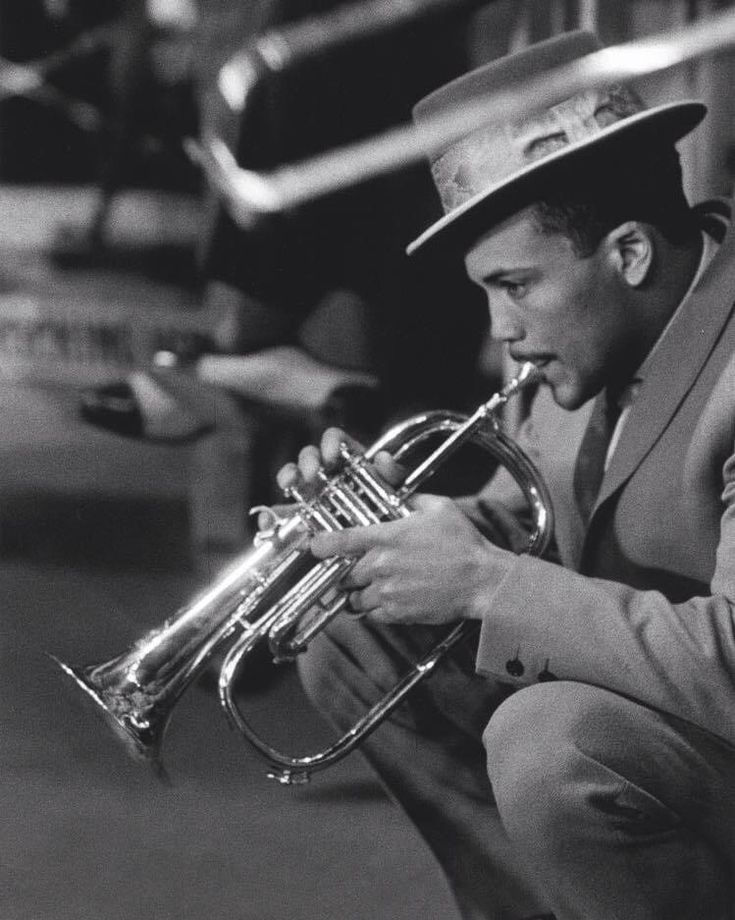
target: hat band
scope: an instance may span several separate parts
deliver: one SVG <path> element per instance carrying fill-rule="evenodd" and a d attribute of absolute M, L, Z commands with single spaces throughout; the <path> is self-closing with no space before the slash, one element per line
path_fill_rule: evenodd
<path fill-rule="evenodd" d="M 515 124 L 488 125 L 458 141 L 436 159 L 431 168 L 445 214 L 449 214 L 479 193 L 507 181 L 533 163 L 537 163 L 564 148 L 578 144 L 596 136 L 610 126 L 645 110 L 645 106 L 637 95 L 628 87 L 616 87 L 608 90 L 593 90 L 572 96 L 531 118 Z"/>

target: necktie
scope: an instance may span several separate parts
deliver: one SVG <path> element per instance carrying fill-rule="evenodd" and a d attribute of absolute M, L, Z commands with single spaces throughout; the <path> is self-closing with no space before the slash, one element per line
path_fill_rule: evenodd
<path fill-rule="evenodd" d="M 602 392 L 596 399 L 589 422 L 581 443 L 574 471 L 574 491 L 576 500 L 584 522 L 588 522 L 599 492 L 605 468 L 605 460 L 612 435 L 620 415 L 619 402 Z"/>

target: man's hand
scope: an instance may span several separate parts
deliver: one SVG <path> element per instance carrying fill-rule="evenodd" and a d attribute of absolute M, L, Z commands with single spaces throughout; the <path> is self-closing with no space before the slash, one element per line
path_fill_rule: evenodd
<path fill-rule="evenodd" d="M 297 489 L 307 501 L 324 485 L 317 475 L 321 467 L 329 475 L 335 472 L 342 464 L 340 448 L 343 443 L 347 444 L 353 451 L 362 453 L 365 448 L 339 428 L 329 428 L 323 433 L 319 447 L 310 444 L 301 450 L 297 462 L 288 463 L 281 468 L 277 475 L 277 482 L 281 490 Z M 376 472 L 385 480 L 396 487 L 405 479 L 405 471 L 394 461 L 388 452 L 383 451 L 377 454 L 373 462 Z M 271 510 L 281 517 L 287 517 L 297 509 L 295 505 L 277 505 Z M 257 523 L 261 529 L 268 529 L 272 524 L 272 514 L 261 513 Z"/>
<path fill-rule="evenodd" d="M 328 474 L 338 469 L 341 464 L 340 445 L 345 442 L 353 451 L 363 452 L 363 447 L 356 441 L 339 428 L 328 428 L 322 436 L 320 446 L 308 445 L 301 450 L 297 463 L 290 463 L 281 468 L 277 476 L 278 485 L 283 490 L 296 487 L 300 489 L 305 488 L 307 496 L 321 484 L 317 477 L 319 469 L 323 467 Z M 373 460 L 377 473 L 392 485 L 399 485 L 405 476 L 405 471 L 394 461 L 388 452 L 380 451 Z"/>
<path fill-rule="evenodd" d="M 512 562 L 513 555 L 497 548 L 484 539 L 451 499 L 421 495 L 413 498 L 414 513 L 403 520 L 316 535 L 312 540 L 311 549 L 317 557 L 344 556 L 357 558 L 357 562 L 341 584 L 350 591 L 349 601 L 352 611 L 367 614 L 380 622 L 442 624 L 465 618 L 479 618 L 484 608 L 484 600 L 502 578 Z"/>
<path fill-rule="evenodd" d="M 512 563 L 513 555 L 489 543 L 454 500 L 419 494 L 409 501 L 413 512 L 409 517 L 396 521 L 318 534 L 311 540 L 311 549 L 318 558 L 337 556 L 354 557 L 357 561 L 341 584 L 349 591 L 350 608 L 357 613 L 364 613 L 382 622 L 439 624 L 480 616 L 487 598 Z M 297 488 L 308 500 L 322 484 L 317 474 L 322 467 L 329 475 L 341 465 L 340 445 L 344 442 L 357 451 L 362 447 L 339 429 L 331 428 L 324 433 L 319 447 L 310 444 L 301 451 L 297 463 L 286 464 L 278 473 L 277 480 L 281 489 Z M 374 458 L 375 469 L 383 478 L 395 485 L 402 481 L 404 473 L 388 453 L 382 452 Z"/>

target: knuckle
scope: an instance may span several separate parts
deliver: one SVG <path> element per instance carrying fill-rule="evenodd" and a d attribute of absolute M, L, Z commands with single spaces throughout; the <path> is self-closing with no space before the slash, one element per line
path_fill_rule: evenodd
<path fill-rule="evenodd" d="M 374 576 L 384 576 L 387 570 L 386 559 L 386 554 L 379 550 L 373 557 L 371 561 L 371 569 Z"/>

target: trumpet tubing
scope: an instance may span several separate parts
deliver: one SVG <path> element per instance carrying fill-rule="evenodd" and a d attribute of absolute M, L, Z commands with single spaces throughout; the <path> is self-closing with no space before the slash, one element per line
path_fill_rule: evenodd
<path fill-rule="evenodd" d="M 477 443 L 512 473 L 530 504 L 534 526 L 526 551 L 537 556 L 546 548 L 553 526 L 551 503 L 542 480 L 529 459 L 501 429 L 497 412 L 511 396 L 540 379 L 538 370 L 526 364 L 517 377 L 467 418 L 454 413 L 434 412 L 418 415 L 394 427 L 362 455 L 343 445 L 341 471 L 329 478 L 323 471 L 317 495 L 309 500 L 293 489 L 289 496 L 296 501 L 294 514 L 285 519 L 278 518 L 197 597 L 118 656 L 99 664 L 75 667 L 55 659 L 105 717 L 130 754 L 163 774 L 160 756 L 164 734 L 177 701 L 223 643 L 230 641 L 219 675 L 219 699 L 231 723 L 269 764 L 271 777 L 287 784 L 306 781 L 312 772 L 326 768 L 350 752 L 387 717 L 418 682 L 428 677 L 448 651 L 475 631 L 475 623 L 460 623 L 345 735 L 325 750 L 300 757 L 282 753 L 263 740 L 249 725 L 234 696 L 233 687 L 242 662 L 259 643 L 267 642 L 276 661 L 294 659 L 344 607 L 348 597 L 338 586 L 355 561 L 344 557 L 316 561 L 307 550 L 311 533 L 394 520 L 410 514 L 406 501 L 465 442 Z M 443 441 L 410 471 L 399 489 L 379 478 L 371 463 L 377 452 L 387 450 L 401 463 L 439 434 Z"/>

